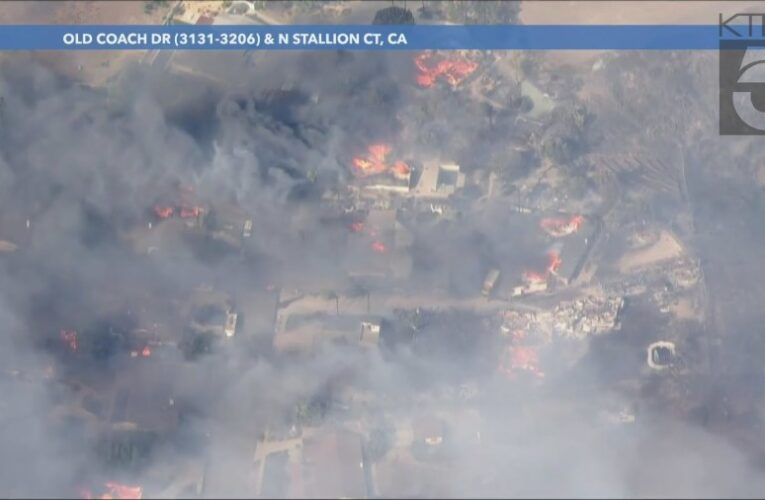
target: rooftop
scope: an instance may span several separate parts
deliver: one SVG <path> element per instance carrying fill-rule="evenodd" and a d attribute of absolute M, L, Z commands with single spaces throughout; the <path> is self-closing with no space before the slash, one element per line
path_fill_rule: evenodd
<path fill-rule="evenodd" d="M 433 161 L 424 163 L 418 182 L 414 190 L 414 196 L 433 198 L 445 198 L 450 196 L 465 185 L 465 174 L 460 171 L 460 166 L 452 163 L 441 164 Z"/>

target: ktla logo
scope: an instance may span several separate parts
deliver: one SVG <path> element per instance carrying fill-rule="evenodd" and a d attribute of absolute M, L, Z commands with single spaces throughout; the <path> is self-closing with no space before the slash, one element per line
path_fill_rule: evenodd
<path fill-rule="evenodd" d="M 765 135 L 765 14 L 737 14 L 725 20 L 720 14 L 720 53 L 719 57 L 720 99 L 720 135 Z M 743 19 L 745 24 L 732 24 Z"/>

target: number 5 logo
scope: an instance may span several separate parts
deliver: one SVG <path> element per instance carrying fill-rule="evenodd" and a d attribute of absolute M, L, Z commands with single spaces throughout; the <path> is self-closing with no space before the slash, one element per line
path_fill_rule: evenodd
<path fill-rule="evenodd" d="M 735 111 L 741 121 L 753 128 L 765 132 L 765 112 L 757 108 L 755 98 L 765 99 L 765 47 L 748 47 L 742 59 L 736 88 L 744 88 L 748 90 L 737 90 L 733 92 L 732 99 Z"/>

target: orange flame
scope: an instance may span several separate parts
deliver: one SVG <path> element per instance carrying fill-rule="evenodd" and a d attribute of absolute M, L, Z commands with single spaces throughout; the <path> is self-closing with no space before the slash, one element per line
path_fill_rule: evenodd
<path fill-rule="evenodd" d="M 192 207 L 182 207 L 179 214 L 181 218 L 195 218 L 200 216 L 203 212 L 203 208 L 196 206 Z"/>
<path fill-rule="evenodd" d="M 549 258 L 547 272 L 555 275 L 562 264 L 562 260 L 560 256 L 557 252 L 550 252 L 548 255 Z"/>
<path fill-rule="evenodd" d="M 154 207 L 154 212 L 157 217 L 161 219 L 166 219 L 172 216 L 174 212 L 174 207 L 158 205 Z"/>
<path fill-rule="evenodd" d="M 352 161 L 353 165 L 360 174 L 367 175 L 379 174 L 387 170 L 385 163 L 385 159 L 392 149 L 389 145 L 381 143 L 369 145 L 367 152 L 367 157 L 355 157 Z"/>
<path fill-rule="evenodd" d="M 367 160 L 363 158 L 357 157 L 353 159 L 353 165 L 358 171 L 364 175 L 370 175 L 382 173 L 386 170 L 385 164 L 378 162 Z"/>
<path fill-rule="evenodd" d="M 382 143 L 373 144 L 368 147 L 369 156 L 376 162 L 383 163 L 388 155 L 392 149 L 390 145 Z"/>
<path fill-rule="evenodd" d="M 397 178 L 405 180 L 408 179 L 411 169 L 405 162 L 397 161 L 390 166 L 386 163 L 386 159 L 392 151 L 392 146 L 382 143 L 377 143 L 368 146 L 366 156 L 357 156 L 352 159 L 352 165 L 358 174 L 365 176 L 380 174 L 388 171 Z"/>
<path fill-rule="evenodd" d="M 62 340 L 71 352 L 76 352 L 78 349 L 78 343 L 77 332 L 73 331 L 61 330 L 60 335 L 61 340 Z"/>
<path fill-rule="evenodd" d="M 519 372 L 526 372 L 543 379 L 544 375 L 539 366 L 539 359 L 537 351 L 531 347 L 527 346 L 510 345 L 500 366 L 500 370 L 510 377 L 514 376 Z"/>
<path fill-rule="evenodd" d="M 432 52 L 424 52 L 414 58 L 414 62 L 418 72 L 416 79 L 418 85 L 422 87 L 432 87 L 440 77 L 447 81 L 452 87 L 456 87 L 478 68 L 478 64 L 460 55 L 446 57 L 442 56 L 437 56 Z"/>
<path fill-rule="evenodd" d="M 132 500 L 141 500 L 143 493 L 142 487 L 138 486 L 130 486 L 124 485 L 114 482 L 108 482 L 104 485 L 107 491 L 99 497 L 102 500 L 115 500 L 119 499 Z M 95 498 L 89 490 L 85 489 L 80 492 L 80 494 L 84 500 L 91 500 Z"/>
<path fill-rule="evenodd" d="M 351 232 L 359 232 L 363 231 L 364 227 L 364 223 L 362 222 L 355 222 L 350 225 Z"/>
<path fill-rule="evenodd" d="M 570 219 L 556 218 L 545 218 L 540 221 L 540 226 L 549 234 L 554 237 L 560 237 L 569 235 L 579 230 L 584 221 L 584 217 L 580 215 L 574 215 Z"/>
<path fill-rule="evenodd" d="M 147 357 L 151 356 L 152 353 L 150 348 L 149 346 L 145 346 L 141 352 L 141 354 L 143 357 Z"/>
<path fill-rule="evenodd" d="M 372 250 L 378 253 L 385 253 L 387 250 L 386 246 L 381 242 L 377 241 L 374 241 L 371 246 Z"/>
<path fill-rule="evenodd" d="M 408 179 L 411 172 L 409 165 L 404 162 L 400 161 L 396 161 L 390 169 L 394 177 L 405 180 Z"/>
<path fill-rule="evenodd" d="M 533 271 L 527 271 L 523 273 L 523 278 L 525 282 L 532 283 L 542 283 L 547 280 L 547 276 Z"/>
<path fill-rule="evenodd" d="M 103 499 L 116 499 L 141 500 L 143 492 L 141 486 L 128 486 L 113 482 L 107 482 L 106 486 L 109 491 L 100 497 Z"/>

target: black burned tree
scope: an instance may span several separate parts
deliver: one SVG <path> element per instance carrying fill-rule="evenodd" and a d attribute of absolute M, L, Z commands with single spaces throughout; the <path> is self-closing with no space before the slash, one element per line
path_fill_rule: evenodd
<path fill-rule="evenodd" d="M 415 24 L 414 16 L 410 10 L 405 8 L 395 6 L 391 6 L 377 11 L 372 23 L 374 25 L 388 25 L 407 24 L 411 25 Z"/>

